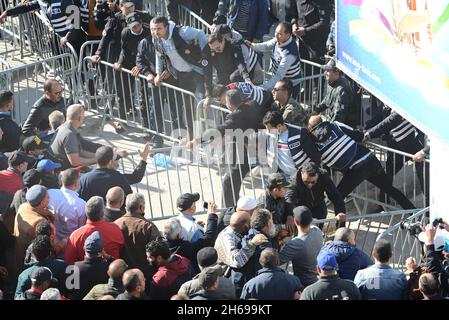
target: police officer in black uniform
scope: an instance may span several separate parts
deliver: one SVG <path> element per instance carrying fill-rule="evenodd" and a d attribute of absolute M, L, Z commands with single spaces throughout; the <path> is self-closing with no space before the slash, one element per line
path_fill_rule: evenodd
<path fill-rule="evenodd" d="M 292 22 L 293 28 L 293 34 L 299 39 L 299 47 L 301 58 L 323 64 L 322 58 L 326 55 L 326 43 L 330 28 L 330 17 L 332 9 L 331 1 L 327 0 L 286 0 L 286 21 Z M 306 70 L 306 76 L 308 75 Z"/>
<path fill-rule="evenodd" d="M 398 202 L 401 207 L 405 209 L 414 209 L 415 207 L 402 192 L 393 187 L 380 162 L 372 152 L 364 146 L 359 144 L 363 139 L 363 132 L 354 129 L 344 124 L 337 122 L 323 122 L 320 116 L 312 116 L 309 120 L 309 124 L 308 128 L 314 137 L 318 150 L 322 155 L 321 159 L 324 164 L 332 169 L 339 171 L 343 173 L 343 177 L 337 187 L 343 198 L 349 195 L 362 181 L 367 180 L 376 186 Z"/>
<path fill-rule="evenodd" d="M 392 109 L 385 105 L 384 110 L 385 118 L 380 123 L 366 131 L 364 135 L 365 140 L 379 137 L 385 134 L 385 138 L 388 147 L 413 155 L 424 148 L 424 144 L 420 141 L 418 131 L 413 125 L 396 112 L 391 110 Z M 394 177 L 402 168 L 405 162 L 410 160 L 410 156 L 405 158 L 401 155 L 388 152 L 386 164 L 386 174 L 392 183 Z M 429 200 L 429 166 L 424 162 L 415 162 L 416 172 L 420 184 L 426 198 L 425 200 L 426 206 L 428 206 Z"/>
<path fill-rule="evenodd" d="M 131 70 L 131 75 L 135 77 L 140 73 L 136 65 L 136 59 L 138 46 L 140 41 L 149 35 L 149 29 L 143 26 L 141 15 L 137 12 L 133 12 L 126 17 L 127 27 L 122 30 L 121 37 L 121 49 L 118 61 L 114 64 L 114 68 L 117 70 L 124 68 Z M 117 87 L 117 91 L 120 101 L 119 113 L 121 119 L 127 119 L 127 112 L 133 112 L 136 110 L 132 110 L 132 93 L 134 89 L 135 80 L 127 75 L 122 74 L 122 79 Z"/>
<path fill-rule="evenodd" d="M 245 82 L 251 83 L 251 78 L 244 61 L 242 51 L 239 45 L 232 44 L 230 40 L 224 38 L 222 34 L 218 33 L 209 34 L 208 43 L 202 51 L 202 59 L 201 63 L 203 67 L 205 80 L 205 93 L 206 97 L 211 97 L 213 88 L 213 69 L 215 68 L 217 72 L 217 83 L 225 85 L 229 83 L 246 81 Z"/>
<path fill-rule="evenodd" d="M 131 13 L 136 11 L 134 2 L 125 0 L 121 0 L 120 3 L 118 12 L 114 12 L 109 16 L 105 25 L 100 43 L 96 52 L 92 57 L 93 62 L 97 63 L 102 59 L 111 62 L 117 61 L 120 53 L 121 35 L 122 31 L 126 26 L 126 16 Z M 149 29 L 149 24 L 152 18 L 148 13 L 137 11 L 140 15 L 143 24 L 145 28 Z M 107 53 L 108 46 L 112 50 Z"/>

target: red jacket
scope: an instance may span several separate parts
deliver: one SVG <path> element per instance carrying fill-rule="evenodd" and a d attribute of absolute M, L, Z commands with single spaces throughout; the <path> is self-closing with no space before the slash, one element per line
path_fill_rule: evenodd
<path fill-rule="evenodd" d="M 192 279 L 195 273 L 193 268 L 189 259 L 174 253 L 170 258 L 169 264 L 159 267 L 157 271 L 152 278 L 149 295 L 151 300 L 169 300 L 173 295 L 177 293 L 182 284 Z"/>
<path fill-rule="evenodd" d="M 8 169 L 6 170 L 0 171 L 0 191 L 3 191 L 8 193 L 12 195 L 13 196 L 17 190 L 19 190 L 23 188 L 24 187 L 21 175 L 13 170 Z"/>
<path fill-rule="evenodd" d="M 72 233 L 68 240 L 65 252 L 64 259 L 67 264 L 72 264 L 78 261 L 83 261 L 85 256 L 84 247 L 84 243 L 87 237 L 95 231 L 99 231 L 103 240 L 105 252 L 117 259 L 120 258 L 120 251 L 124 244 L 124 239 L 122 231 L 116 224 L 107 222 L 104 219 L 96 222 L 91 221 L 88 219 L 86 224 Z"/>

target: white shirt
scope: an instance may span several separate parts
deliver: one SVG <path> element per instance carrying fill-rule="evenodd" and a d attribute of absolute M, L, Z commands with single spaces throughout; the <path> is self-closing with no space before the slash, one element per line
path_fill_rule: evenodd
<path fill-rule="evenodd" d="M 182 239 L 188 241 L 192 242 L 192 243 L 197 241 L 204 233 L 204 229 L 197 223 L 195 218 L 192 216 L 181 213 L 178 216 L 178 221 L 179 219 L 182 229 Z"/>
<path fill-rule="evenodd" d="M 63 187 L 60 189 L 49 189 L 48 191 L 50 200 L 49 205 L 50 210 L 53 210 L 55 214 L 55 222 L 57 238 L 62 239 L 68 238 L 74 230 L 75 230 L 86 224 L 86 219 L 85 208 L 86 202 L 79 197 L 78 193 L 69 189 Z"/>
<path fill-rule="evenodd" d="M 278 152 L 278 167 L 286 174 L 290 176 L 294 176 L 296 174 L 297 170 L 291 154 L 290 150 L 288 146 L 288 130 L 285 130 L 283 133 L 279 134 L 278 139 L 278 146 L 277 144 Z"/>

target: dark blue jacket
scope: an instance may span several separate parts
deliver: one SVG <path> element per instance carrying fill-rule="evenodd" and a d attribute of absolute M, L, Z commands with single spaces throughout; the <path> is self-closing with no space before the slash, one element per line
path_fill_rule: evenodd
<path fill-rule="evenodd" d="M 17 150 L 20 146 L 20 142 L 21 130 L 18 124 L 12 120 L 11 113 L 9 112 L 0 112 L 0 127 L 3 132 L 3 137 L 0 141 L 0 152 L 11 152 Z"/>
<path fill-rule="evenodd" d="M 290 275 L 279 268 L 262 268 L 257 272 L 257 276 L 250 280 L 244 285 L 240 299 L 249 299 L 251 298 L 263 300 L 292 300 L 296 291 L 302 290 L 303 286 L 297 276 Z"/>
<path fill-rule="evenodd" d="M 323 250 L 327 250 L 335 254 L 337 260 L 338 266 L 338 273 L 341 279 L 354 280 L 355 276 L 360 269 L 364 269 L 369 266 L 373 264 L 373 262 L 369 256 L 364 252 L 355 246 L 343 241 L 332 241 L 324 246 Z"/>
<path fill-rule="evenodd" d="M 263 36 L 268 33 L 270 27 L 273 21 L 269 18 L 268 1 L 252 0 L 250 6 L 250 13 L 246 33 L 241 35 L 246 39 L 251 41 L 255 38 L 261 41 L 263 40 Z M 214 21 L 215 24 L 228 24 L 232 28 L 236 17 L 238 13 L 240 1 L 236 0 L 220 0 Z"/>

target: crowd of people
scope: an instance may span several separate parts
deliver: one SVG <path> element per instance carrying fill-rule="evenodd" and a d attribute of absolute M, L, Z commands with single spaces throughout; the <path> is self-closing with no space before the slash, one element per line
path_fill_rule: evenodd
<path fill-rule="evenodd" d="M 43 9 L 53 26 L 55 39 L 63 46 L 68 42 L 78 49 L 85 40 L 101 40 L 91 60 L 96 64 L 108 59 L 116 70 L 129 69 L 133 76 L 143 75 L 151 86 L 158 87 L 164 82 L 195 93 L 206 109 L 212 104 L 224 105 L 230 112 L 216 130 L 223 136 L 236 129 L 266 130 L 277 138 L 269 142 L 267 153 L 273 171 L 260 198 L 240 197 L 241 180 L 253 169 L 247 159 L 232 166 L 223 179 L 223 213 L 213 202 L 208 203 L 207 223 L 195 220 L 199 193 L 181 194 L 176 201 L 177 215 L 165 221 L 161 230 L 146 216 L 145 197 L 130 188 L 144 177 L 151 144 L 139 150 L 140 162 L 131 174 L 118 171 L 118 161 L 130 151 L 97 144 L 81 136 L 80 129 L 86 118 L 83 104 L 64 105 L 62 84 L 55 79 L 46 79 L 43 88 L 44 94 L 32 107 L 24 123 L 18 124 L 13 120 L 14 92 L 0 90 L 0 289 L 4 298 L 22 300 L 166 300 L 299 299 L 303 300 L 362 299 L 442 299 L 449 295 L 449 286 L 440 237 L 436 232 L 439 227 L 449 229 L 446 222 L 425 227 L 423 265 L 409 258 L 406 274 L 390 267 L 393 248 L 386 240 L 377 241 L 370 255 L 357 248 L 354 232 L 345 226 L 347 215 L 344 199 L 364 180 L 369 181 L 407 210 L 416 206 L 393 185 L 393 178 L 404 163 L 404 157 L 387 156 L 386 171 L 379 160 L 362 142 L 384 135 L 388 146 L 414 155 L 417 176 L 428 202 L 428 166 L 422 161 L 429 156 L 429 145 L 421 131 L 385 105 L 376 119 L 363 129 L 357 115 L 360 111 L 353 82 L 338 69 L 333 55 L 335 26 L 331 1 L 288 1 L 286 20 L 276 25 L 274 37 L 264 43 L 263 39 L 276 19 L 267 0 L 167 1 L 168 17 L 151 15 L 143 11 L 141 2 L 107 0 L 80 4 L 81 26 L 64 30 L 59 24 L 62 18 L 51 7 L 63 3 L 34 1 L 9 8 L 0 15 L 0 22 L 11 16 L 38 9 Z M 315 107 L 297 101 L 310 101 L 302 79 L 317 72 L 317 68 L 303 68 L 302 59 L 321 63 L 327 84 L 326 95 Z M 200 29 L 179 25 L 178 7 L 183 3 L 212 23 L 210 36 Z M 157 129 L 162 123 L 162 100 L 175 100 L 171 91 L 152 91 L 153 97 L 144 124 Z M 202 132 L 200 137 L 192 137 L 192 103 L 184 102 L 186 119 L 177 119 L 179 112 L 170 104 L 172 121 L 189 129 L 188 146 L 209 142 L 210 132 Z M 115 80 L 119 102 L 115 107 L 123 120 L 131 112 L 134 86 L 121 86 L 123 79 L 119 75 Z M 338 228 L 332 241 L 324 244 L 323 225 L 314 225 L 313 220 L 328 217 L 327 197 L 333 205 Z M 260 52 L 271 52 L 271 78 L 265 81 Z M 157 134 L 150 137 L 154 148 L 162 147 L 164 140 Z M 340 171 L 343 177 L 337 185 L 327 169 Z"/>

